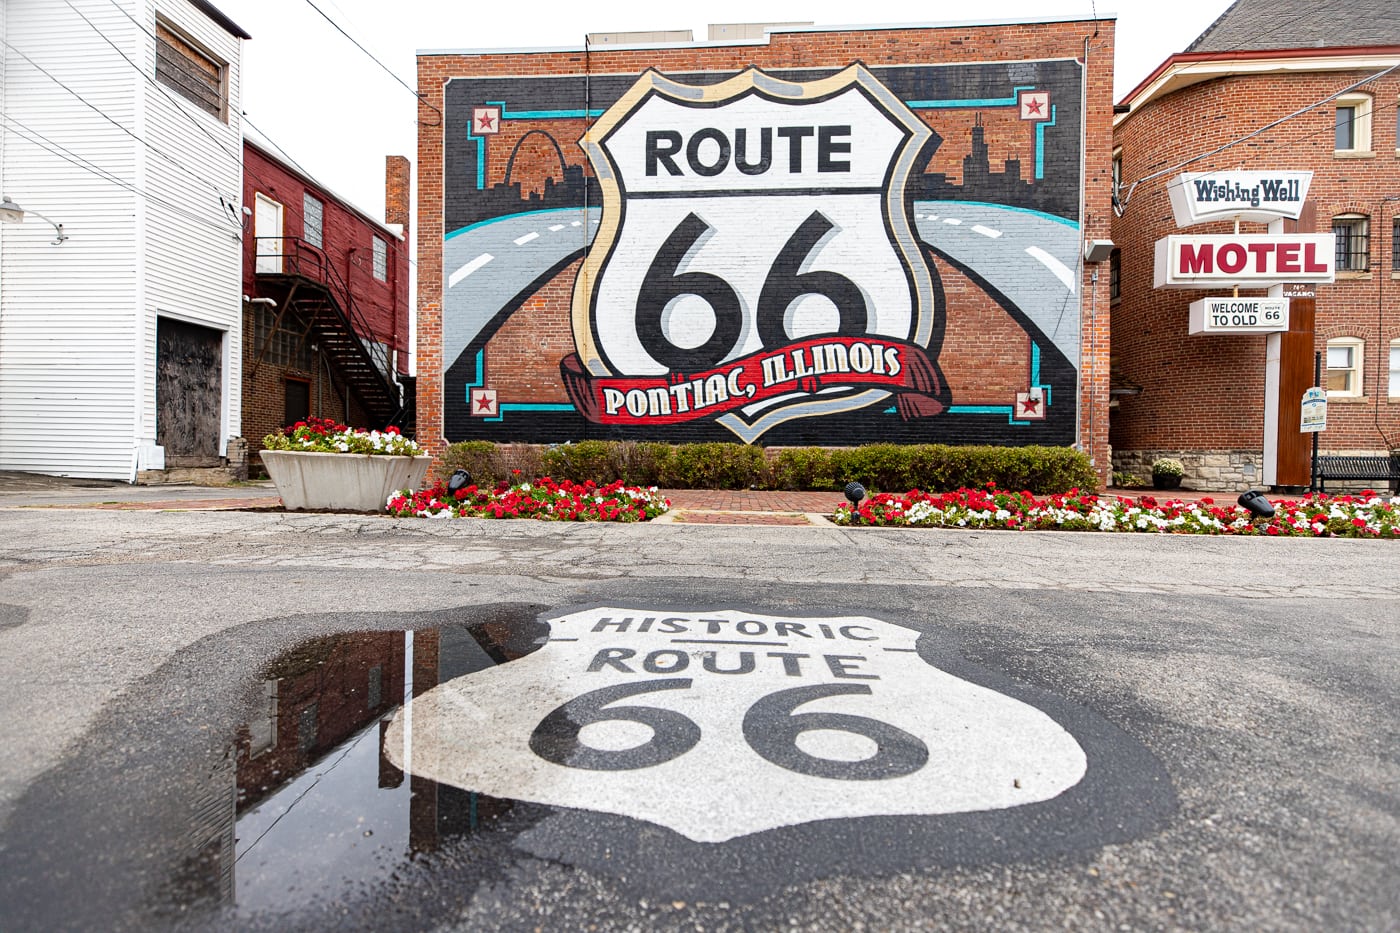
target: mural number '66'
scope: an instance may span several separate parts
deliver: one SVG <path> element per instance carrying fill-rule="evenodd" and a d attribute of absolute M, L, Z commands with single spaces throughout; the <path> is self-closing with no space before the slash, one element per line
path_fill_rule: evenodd
<path fill-rule="evenodd" d="M 636 307 L 636 332 L 642 346 L 654 360 L 672 370 L 691 371 L 717 366 L 738 347 L 743 335 L 743 316 L 740 299 L 733 287 L 720 276 L 704 272 L 676 272 L 682 259 L 711 227 L 695 214 L 690 212 L 665 240 L 648 268 L 639 292 Z M 759 335 L 764 347 L 780 347 L 792 341 L 786 322 L 788 308 L 796 298 L 813 294 L 828 299 L 839 313 L 839 336 L 859 336 L 868 330 L 868 304 L 858 285 L 838 273 L 827 271 L 800 272 L 801 266 L 818 242 L 834 228 L 833 222 L 816 210 L 803 221 L 782 248 L 769 271 L 759 296 L 756 317 Z M 689 348 L 679 346 L 667 338 L 662 326 L 668 307 L 678 298 L 689 295 L 699 297 L 711 307 L 715 320 L 714 332 L 702 346 Z"/>
<path fill-rule="evenodd" d="M 759 699 L 745 713 L 742 727 L 745 740 L 758 755 L 784 769 L 815 777 L 843 780 L 873 780 L 903 777 L 921 769 L 930 757 L 928 747 L 918 738 L 890 724 L 862 716 L 827 712 L 793 713 L 798 706 L 826 697 L 872 693 L 865 684 L 824 684 L 781 690 Z M 605 687 L 577 697 L 553 710 L 538 723 L 529 740 L 530 749 L 543 759 L 567 767 L 599 771 L 625 771 L 660 765 L 691 750 L 701 740 L 701 729 L 693 720 L 673 710 L 640 706 L 605 707 L 614 702 L 643 693 L 691 688 L 691 678 L 677 678 Z M 855 761 L 820 758 L 798 748 L 797 739 L 802 733 L 816 730 L 852 733 L 876 743 L 875 755 Z M 599 749 L 582 744 L 579 733 L 588 725 L 611 720 L 637 722 L 652 728 L 653 734 L 644 744 L 620 750 Z"/>

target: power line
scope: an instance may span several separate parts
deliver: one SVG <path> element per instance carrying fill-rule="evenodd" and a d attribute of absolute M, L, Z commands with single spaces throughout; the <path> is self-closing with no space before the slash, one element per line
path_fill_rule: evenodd
<path fill-rule="evenodd" d="M 333 27 L 386 73 L 411 93 L 422 103 L 437 112 L 440 126 L 443 116 L 442 111 L 432 104 L 424 99 L 424 95 L 415 87 L 411 86 L 385 65 L 311 0 L 306 0 L 307 4 Z"/>
<path fill-rule="evenodd" d="M 1352 91 L 1380 79 L 1400 68 L 1399 63 L 1350 85 L 1324 98 L 1221 145 L 1212 150 L 1189 158 L 1173 166 L 1147 175 L 1133 182 L 1114 208 L 1122 216 L 1135 190 L 1140 184 L 1177 171 L 1195 162 L 1208 158 L 1270 130 L 1292 119 L 1315 110 Z M 1326 131 L 1319 131 L 1300 137 L 1306 139 Z M 1288 140 L 1292 145 L 1297 140 Z"/>
<path fill-rule="evenodd" d="M 11 131 L 51 154 L 99 178 L 140 196 L 194 222 L 206 225 L 220 232 L 241 239 L 240 235 L 227 227 L 200 216 L 180 206 L 153 195 L 130 182 L 80 156 L 8 114 L 0 113 L 0 118 L 12 126 Z"/>
<path fill-rule="evenodd" d="M 237 164 L 241 165 L 241 155 L 229 150 L 219 138 L 214 135 L 201 123 L 172 97 L 167 90 L 141 67 L 134 62 L 127 54 L 69 0 L 63 0 L 64 4 L 82 19 L 100 37 L 110 46 L 139 74 L 153 87 L 159 92 L 202 133 Z"/>
<path fill-rule="evenodd" d="M 117 0 L 109 0 L 109 2 L 132 22 L 138 28 L 154 41 L 158 44 L 160 40 L 156 33 L 152 32 L 144 23 L 137 19 Z M 226 95 L 220 90 L 215 92 L 221 104 L 227 106 L 229 101 Z"/>
<path fill-rule="evenodd" d="M 213 182 L 195 172 L 176 159 L 138 135 L 37 63 L 21 50 L 8 43 L 4 38 L 0 36 L 0 43 L 23 59 L 79 101 L 127 135 L 160 156 L 193 179 L 207 186 L 221 198 L 232 196 L 227 192 L 223 191 Z"/>
<path fill-rule="evenodd" d="M 68 0 L 62 1 L 109 45 L 135 70 L 142 75 L 143 79 L 162 94 L 174 108 L 183 114 L 206 136 L 237 163 L 244 174 L 251 177 L 262 187 L 270 190 L 273 186 L 247 167 L 240 153 L 234 154 L 198 120 L 191 114 L 151 75 L 138 65 L 97 26 Z M 300 206 L 284 204 L 287 209 L 304 223 L 304 211 Z M 130 15 L 125 14 L 149 37 L 158 42 L 158 37 Z M 248 121 L 271 144 L 285 155 L 286 151 L 253 123 Z M 287 154 L 288 159 L 308 178 L 314 177 Z M 385 242 L 398 253 L 399 245 L 389 240 Z M 416 265 L 412 257 L 404 253 L 411 267 Z M 246 112 L 240 111 L 240 118 L 247 120 Z M 110 0 L 120 10 L 117 0 Z"/>

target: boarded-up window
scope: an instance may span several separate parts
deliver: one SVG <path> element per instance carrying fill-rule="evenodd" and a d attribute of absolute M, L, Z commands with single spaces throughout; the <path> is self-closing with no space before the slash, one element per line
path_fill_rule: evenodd
<path fill-rule="evenodd" d="M 198 47 L 162 22 L 157 21 L 157 36 L 156 77 L 161 82 L 220 120 L 226 120 L 225 93 L 226 64 Z"/>
<path fill-rule="evenodd" d="M 323 238 L 322 234 L 323 222 L 323 203 L 309 194 L 304 192 L 303 216 L 304 238 L 307 243 L 317 248 L 323 248 Z"/>

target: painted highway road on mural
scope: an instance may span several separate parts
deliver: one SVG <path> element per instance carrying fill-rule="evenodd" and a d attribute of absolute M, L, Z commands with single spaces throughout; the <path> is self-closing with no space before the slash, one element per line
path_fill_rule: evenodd
<path fill-rule="evenodd" d="M 916 227 L 922 241 L 1005 297 L 1075 365 L 1079 358 L 1076 271 L 1078 267 L 1079 229 L 1073 222 L 1041 213 L 990 204 L 950 201 L 922 201 L 914 204 Z M 600 208 L 585 210 L 570 208 L 516 214 L 470 226 L 448 237 L 443 246 L 444 294 L 443 363 L 449 367 L 504 308 L 527 298 L 539 279 L 580 253 L 599 220 Z"/>

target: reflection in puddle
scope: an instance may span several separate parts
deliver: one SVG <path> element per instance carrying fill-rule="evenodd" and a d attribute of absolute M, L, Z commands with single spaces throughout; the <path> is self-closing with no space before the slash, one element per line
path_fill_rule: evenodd
<path fill-rule="evenodd" d="M 260 709 L 239 732 L 233 751 L 236 771 L 235 859 L 215 859 L 223 903 L 233 902 L 241 914 L 274 912 L 340 901 L 367 883 L 393 878 L 396 870 L 460 837 L 482 832 L 513 809 L 512 803 L 406 775 L 384 755 L 383 735 L 395 714 L 405 718 L 403 749 L 395 751 L 412 770 L 412 700 L 439 683 L 522 656 L 535 648 L 530 632 L 506 625 L 475 625 L 424 631 L 350 633 L 307 642 L 278 660 L 265 672 Z M 220 848 L 228 844 L 228 833 L 210 834 Z"/>

